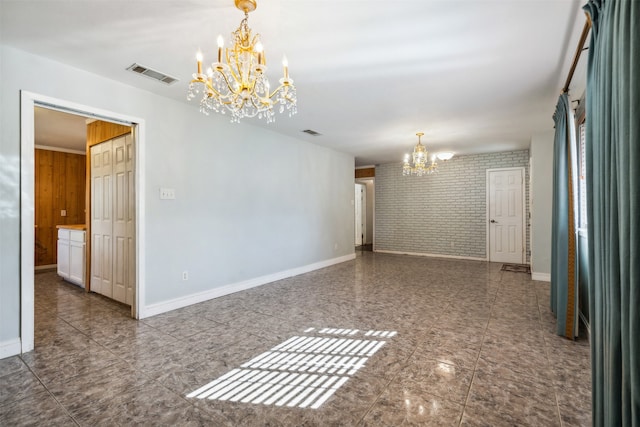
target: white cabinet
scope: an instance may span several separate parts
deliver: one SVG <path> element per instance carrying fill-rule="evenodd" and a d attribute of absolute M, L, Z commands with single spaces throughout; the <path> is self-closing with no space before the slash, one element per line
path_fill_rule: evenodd
<path fill-rule="evenodd" d="M 65 280 L 79 285 L 85 288 L 85 266 L 86 262 L 85 241 L 85 231 L 82 229 L 58 228 L 58 246 L 57 267 L 58 275 Z"/>
<path fill-rule="evenodd" d="M 63 279 L 68 280 L 69 276 L 69 270 L 70 266 L 69 261 L 69 230 L 63 229 L 58 229 L 57 254 L 57 269 L 58 275 L 62 277 Z"/>

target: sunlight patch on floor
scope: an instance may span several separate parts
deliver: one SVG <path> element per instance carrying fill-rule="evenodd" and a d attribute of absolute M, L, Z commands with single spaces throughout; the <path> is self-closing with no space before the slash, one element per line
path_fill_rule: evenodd
<path fill-rule="evenodd" d="M 206 385 L 188 394 L 187 398 L 194 398 L 293 407 L 317 409 L 357 372 L 364 367 L 367 360 L 383 347 L 386 341 L 379 338 L 389 339 L 396 335 L 396 331 L 361 331 L 354 329 L 323 328 L 317 331 L 321 334 L 346 336 L 350 338 L 343 338 L 308 336 L 294 336 L 268 351 L 261 354 Z M 311 334 L 316 328 L 308 328 L 303 332 Z M 364 338 L 358 340 L 358 334 Z"/>

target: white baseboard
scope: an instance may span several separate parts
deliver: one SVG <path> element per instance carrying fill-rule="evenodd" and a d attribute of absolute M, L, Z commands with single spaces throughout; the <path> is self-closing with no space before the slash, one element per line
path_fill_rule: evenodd
<path fill-rule="evenodd" d="M 21 342 L 19 338 L 16 338 L 11 340 L 0 342 L 0 359 L 6 358 L 12 356 L 21 354 Z"/>
<path fill-rule="evenodd" d="M 421 253 L 410 252 L 394 251 L 382 250 L 374 249 L 374 252 L 391 254 L 402 255 L 420 256 L 427 257 L 443 258 L 452 259 L 468 260 L 479 261 L 487 261 L 487 258 L 468 257 L 460 256 L 455 256 L 439 254 Z"/>
<path fill-rule="evenodd" d="M 226 285 L 209 290 L 162 302 L 145 306 L 140 313 L 140 319 L 146 318 L 170 311 L 206 301 L 226 295 L 260 286 L 269 283 L 309 272 L 337 264 L 355 259 L 356 255 L 355 253 L 319 262 L 251 279 L 241 282 Z"/>
<path fill-rule="evenodd" d="M 532 272 L 531 275 L 532 280 L 539 281 L 543 281 L 550 282 L 551 280 L 550 274 L 548 273 L 542 273 Z"/>

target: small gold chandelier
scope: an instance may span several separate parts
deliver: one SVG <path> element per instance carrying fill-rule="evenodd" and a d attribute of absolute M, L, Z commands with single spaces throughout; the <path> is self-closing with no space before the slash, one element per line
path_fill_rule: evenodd
<path fill-rule="evenodd" d="M 297 104 L 296 90 L 292 80 L 288 74 L 288 63 L 285 56 L 282 63 L 284 76 L 279 81 L 280 85 L 271 93 L 269 82 L 265 75 L 267 69 L 265 55 L 259 34 L 253 35 L 248 25 L 248 14 L 256 9 L 256 0 L 234 0 L 236 7 L 246 13 L 237 30 L 232 33 L 233 47 L 225 48 L 222 36 L 218 36 L 217 62 L 213 62 L 204 75 L 202 71 L 202 52 L 197 53 L 197 73 L 193 74 L 193 79 L 190 83 L 187 99 L 191 100 L 201 95 L 200 111 L 206 115 L 211 111 L 223 114 L 230 113 L 232 122 L 239 122 L 243 117 L 265 119 L 268 123 L 275 121 L 274 108 L 277 104 L 280 113 L 288 112 L 290 117 L 297 113 Z"/>
<path fill-rule="evenodd" d="M 436 156 L 432 155 L 431 163 L 427 166 L 428 158 L 428 152 L 425 146 L 421 144 L 421 137 L 425 134 L 422 132 L 415 133 L 418 137 L 418 144 L 415 146 L 412 157 L 413 162 L 413 166 L 409 163 L 410 158 L 408 153 L 405 156 L 403 167 L 403 176 L 415 175 L 420 176 L 437 172 Z"/>

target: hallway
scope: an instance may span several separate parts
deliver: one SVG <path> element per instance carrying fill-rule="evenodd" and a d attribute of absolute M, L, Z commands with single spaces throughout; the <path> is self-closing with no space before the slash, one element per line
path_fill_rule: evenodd
<path fill-rule="evenodd" d="M 589 343 L 584 339 L 574 342 L 554 335 L 555 321 L 549 310 L 549 283 L 531 281 L 529 274 L 500 271 L 501 264 L 471 261 L 402 256 L 358 251 L 355 260 L 139 321 L 128 318 L 129 308 L 61 281 L 54 272 L 36 274 L 36 311 L 35 351 L 0 361 L 0 425 L 46 424 L 51 425 L 193 425 L 238 426 L 351 425 L 586 426 L 591 425 Z M 368 348 L 368 352 L 357 350 L 341 353 L 338 348 Z M 245 363 L 271 358 L 279 363 Z M 326 396 L 326 401 L 311 400 L 310 396 Z M 268 382 L 283 377 L 281 384 Z"/>

